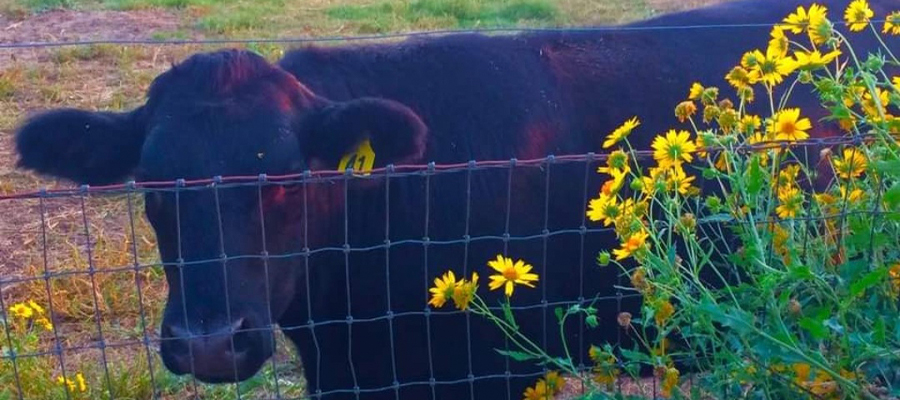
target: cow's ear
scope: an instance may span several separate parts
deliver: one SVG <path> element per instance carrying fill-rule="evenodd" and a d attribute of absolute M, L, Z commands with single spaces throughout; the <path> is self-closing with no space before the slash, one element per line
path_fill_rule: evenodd
<path fill-rule="evenodd" d="M 31 117 L 20 126 L 16 134 L 16 148 L 19 155 L 17 166 L 43 174 L 70 180 L 80 184 L 102 185 L 121 182 L 132 174 L 138 164 L 146 130 L 141 116 L 142 107 L 129 112 L 94 112 L 71 109 L 58 109 Z"/>
<path fill-rule="evenodd" d="M 427 128 L 418 115 L 408 107 L 395 101 L 372 98 L 363 98 L 346 102 L 330 103 L 313 112 L 302 124 L 303 140 L 306 155 L 312 163 L 326 169 L 336 169 L 344 158 L 352 153 L 363 151 L 374 154 L 374 167 L 419 161 L 424 155 L 427 138 Z M 367 140 L 372 149 L 360 150 Z"/>

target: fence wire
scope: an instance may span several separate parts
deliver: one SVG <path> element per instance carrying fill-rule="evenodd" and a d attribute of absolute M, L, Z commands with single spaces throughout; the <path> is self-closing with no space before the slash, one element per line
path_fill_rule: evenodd
<path fill-rule="evenodd" d="M 440 247 L 462 246 L 462 269 L 465 276 L 474 270 L 469 264 L 470 246 L 482 242 L 497 242 L 504 255 L 510 255 L 509 247 L 511 243 L 539 241 L 542 251 L 538 272 L 544 277 L 553 274 L 548 269 L 548 241 L 556 236 L 575 235 L 580 236 L 579 261 L 579 296 L 574 299 L 550 302 L 546 284 L 541 286 L 539 303 L 512 305 L 512 311 L 540 310 L 542 314 L 539 342 L 546 347 L 551 328 L 547 313 L 557 307 L 567 308 L 576 305 L 615 308 L 617 315 L 623 311 L 623 300 L 638 299 L 639 294 L 623 291 L 622 274 L 618 275 L 615 293 L 600 296 L 584 292 L 585 270 L 592 267 L 592 258 L 584 259 L 585 251 L 594 252 L 602 249 L 585 249 L 585 238 L 589 235 L 611 232 L 611 228 L 590 227 L 582 212 L 580 226 L 551 229 L 550 211 L 551 171 L 562 165 L 583 166 L 583 185 L 580 193 L 570 193 L 586 204 L 593 189 L 589 182 L 595 165 L 606 159 L 607 154 L 549 156 L 537 159 L 474 161 L 454 164 L 392 165 L 361 175 L 351 171 L 307 171 L 297 174 L 278 176 L 236 176 L 162 182 L 136 182 L 98 187 L 87 186 L 0 195 L 0 206 L 37 200 L 42 273 L 31 276 L 3 277 L 0 281 L 0 308 L 7 311 L 3 293 L 20 285 L 43 284 L 50 316 L 56 315 L 52 282 L 71 277 L 86 277 L 90 282 L 93 304 L 94 336 L 89 343 L 70 343 L 58 324 L 52 324 L 53 344 L 47 349 L 30 352 L 17 352 L 8 322 L 4 334 L 6 348 L 0 355 L 0 361 L 11 366 L 18 388 L 18 399 L 26 399 L 18 365 L 25 360 L 46 357 L 54 357 L 62 379 L 66 382 L 74 376 L 65 357 L 83 352 L 99 352 L 106 398 L 116 398 L 108 352 L 123 349 L 141 348 L 146 357 L 152 399 L 160 398 L 163 392 L 158 373 L 159 359 L 155 356 L 164 340 L 155 335 L 145 300 L 145 290 L 141 274 L 164 267 L 176 268 L 181 277 L 179 290 L 184 293 L 184 270 L 196 265 L 220 263 L 227 282 L 229 262 L 257 260 L 263 264 L 266 287 L 266 306 L 271 316 L 269 263 L 278 260 L 294 260 L 294 267 L 303 267 L 309 320 L 304 323 L 280 328 L 281 332 L 308 331 L 318 354 L 315 363 L 303 364 L 304 370 L 321 368 L 323 351 L 317 331 L 330 326 L 346 326 L 351 345 L 355 326 L 373 323 L 388 323 L 392 384 L 380 387 L 361 387 L 354 352 L 366 352 L 349 345 L 347 355 L 327 355 L 331 357 L 345 357 L 350 367 L 350 379 L 342 388 L 322 390 L 319 382 L 311 383 L 320 390 L 305 394 L 313 399 L 348 393 L 357 398 L 365 393 L 393 392 L 398 399 L 402 388 L 421 386 L 429 388 L 434 399 L 437 388 L 446 385 L 469 384 L 469 398 L 477 398 L 475 383 L 489 380 L 506 380 L 508 389 L 512 378 L 536 378 L 547 372 L 514 373 L 507 357 L 504 372 L 478 375 L 473 360 L 472 320 L 470 311 L 436 311 L 426 306 L 431 279 L 443 272 L 444 267 L 430 264 L 429 252 Z M 174 194 L 178 250 L 176 262 L 142 262 L 138 246 L 136 197 L 150 193 Z M 125 196 L 128 218 L 126 229 L 129 240 L 129 264 L 98 268 L 91 248 L 98 240 L 92 226 L 89 199 L 97 196 Z M 270 253 L 267 247 L 263 190 L 271 186 L 292 187 L 301 191 L 303 246 L 299 252 Z M 261 254 L 228 255 L 219 192 L 232 188 L 255 188 L 263 247 Z M 198 192 L 213 193 L 220 257 L 200 260 L 185 260 L 182 250 L 181 195 Z M 116 274 L 134 274 L 140 337 L 125 340 L 110 338 L 103 325 L 97 277 Z M 314 320 L 314 299 L 309 297 L 313 288 L 310 277 L 310 257 L 319 254 L 343 255 L 347 319 Z M 354 301 L 351 295 L 351 254 L 381 251 L 385 256 L 387 310 L 383 315 L 365 316 L 354 315 Z M 380 181 L 384 186 L 385 217 L 383 226 L 369 228 L 383 230 L 383 243 L 354 246 L 348 235 L 351 230 L 348 206 L 352 194 L 349 184 L 360 181 Z M 343 244 L 311 248 L 309 241 L 309 186 L 315 184 L 341 185 L 343 201 Z M 81 226 L 74 230 L 86 240 L 78 246 L 86 255 L 87 269 L 53 270 L 52 234 L 47 218 L 52 212 L 47 201 L 75 200 Z M 468 368 L 463 379 L 436 379 L 435 365 L 442 362 L 432 354 L 433 319 L 437 315 L 465 315 Z M 473 175 L 489 171 L 507 171 L 504 229 L 493 234 L 471 235 Z M 431 221 L 435 211 L 431 203 L 436 176 L 465 173 L 465 227 L 462 237 L 450 239 L 433 239 Z M 391 272 L 392 248 L 421 247 L 423 254 L 422 309 L 418 311 L 395 311 L 392 305 Z M 391 186 L 405 179 L 420 179 L 424 188 L 424 237 L 394 240 L 391 228 Z M 514 172 L 540 171 L 543 177 L 543 216 L 541 229 L 527 234 L 511 234 Z M 405 343 L 395 343 L 395 321 L 409 318 L 425 319 L 428 380 L 403 380 L 399 377 L 396 357 Z M 828 137 L 791 143 L 790 147 L 814 147 L 861 143 L 869 138 L 865 134 L 852 137 Z M 282 395 L 279 361 L 273 356 L 268 362 L 274 371 L 272 381 L 276 399 L 296 398 Z M 264 326 L 237 329 L 237 333 L 259 333 L 275 337 L 276 325 L 271 320 Z M 730 150 L 742 152 L 787 147 L 787 143 L 769 142 Z M 576 367 L 587 373 L 591 368 L 585 363 L 586 343 L 580 334 Z M 192 373 L 190 383 L 195 393 L 202 393 L 201 385 Z M 189 339 L 215 337 L 216 333 L 192 334 Z M 182 301 L 184 324 L 189 327 L 187 305 Z M 652 155 L 650 151 L 637 151 L 637 158 L 646 159 Z M 66 398 L 79 398 L 65 384 Z M 194 365 L 193 346 L 188 345 L 191 369 Z M 235 394 L 239 399 L 245 390 L 235 383 Z M 886 211 L 870 210 L 859 212 L 876 216 Z M 616 329 L 617 345 L 622 342 L 622 329 Z M 517 398 L 521 394 L 507 390 L 507 398 Z M 226 285 L 224 304 L 231 305 Z M 232 321 L 231 307 L 227 306 L 227 321 Z M 555 179 L 579 179 L 574 176 L 559 176 Z M 705 150 L 712 153 L 724 149 L 711 147 Z M 232 335 L 230 347 L 235 352 L 235 339 Z M 489 309 L 499 313 L 503 307 L 495 306 Z M 580 333 L 586 328 L 582 319 L 579 324 Z M 816 218 L 796 218 L 812 222 Z"/>

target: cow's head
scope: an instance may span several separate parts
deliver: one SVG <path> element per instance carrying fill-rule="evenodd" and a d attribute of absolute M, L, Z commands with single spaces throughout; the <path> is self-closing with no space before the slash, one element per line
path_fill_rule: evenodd
<path fill-rule="evenodd" d="M 337 104 L 314 94 L 289 74 L 250 52 L 231 50 L 195 55 L 156 78 L 149 89 L 146 104 L 128 112 L 93 112 L 69 109 L 54 110 L 28 119 L 19 129 L 16 140 L 20 167 L 85 184 L 97 185 L 120 182 L 131 177 L 139 181 L 167 181 L 221 176 L 298 173 L 306 169 L 336 168 L 341 157 L 369 138 L 380 165 L 416 160 L 424 154 L 426 127 L 410 109 L 393 101 L 366 98 Z M 145 213 L 155 231 L 170 291 L 161 328 L 161 353 L 166 366 L 175 373 L 191 373 L 204 382 L 240 381 L 253 375 L 274 351 L 269 324 L 279 319 L 292 299 L 303 264 L 294 259 L 261 256 L 299 252 L 303 245 L 299 220 L 302 207 L 278 186 L 247 186 L 231 187 L 220 186 L 149 192 L 145 195 Z"/>

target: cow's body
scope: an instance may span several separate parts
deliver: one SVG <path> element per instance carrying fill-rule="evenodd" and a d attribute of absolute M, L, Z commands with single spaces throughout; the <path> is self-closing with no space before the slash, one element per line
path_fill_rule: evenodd
<path fill-rule="evenodd" d="M 316 92 L 340 101 L 367 95 L 394 99 L 411 107 L 430 128 L 425 160 L 440 163 L 459 163 L 471 160 L 532 159 L 549 155 L 599 153 L 605 134 L 635 114 L 643 123 L 629 139 L 637 149 L 647 149 L 652 137 L 671 128 L 690 129 L 674 119 L 673 107 L 685 98 L 692 81 L 721 88 L 723 96 L 737 100 L 724 77 L 746 51 L 765 48 L 771 26 L 796 8 L 796 2 L 777 1 L 734 3 L 667 16 L 633 24 L 620 31 L 542 32 L 510 36 L 455 35 L 430 39 L 411 39 L 399 44 L 303 49 L 288 53 L 279 64 Z M 543 169 L 519 168 L 504 170 L 431 176 L 429 183 L 421 176 L 391 179 L 389 195 L 381 187 L 361 197 L 351 194 L 348 211 L 350 246 L 365 247 L 430 238 L 435 244 L 407 244 L 350 255 L 352 317 L 377 318 L 393 313 L 411 315 L 376 322 L 354 324 L 352 345 L 354 360 L 360 388 L 389 388 L 394 381 L 420 383 L 400 389 L 401 398 L 430 398 L 429 378 L 457 383 L 459 391 L 441 398 L 465 398 L 469 393 L 468 373 L 478 378 L 473 385 L 476 398 L 506 398 L 506 373 L 533 373 L 540 369 L 515 363 L 509 366 L 491 350 L 505 345 L 497 329 L 461 315 L 421 315 L 426 299 L 426 285 L 445 269 L 489 274 L 485 262 L 501 252 L 534 263 L 541 278 L 538 290 L 517 290 L 513 303 L 532 308 L 521 315 L 521 327 L 540 343 L 546 343 L 552 354 L 561 354 L 553 303 L 599 296 L 600 328 L 569 338 L 578 363 L 588 364 L 587 345 L 608 342 L 630 346 L 626 333 L 615 324 L 618 310 L 636 312 L 636 300 L 626 296 L 618 303 L 616 284 L 629 286 L 614 268 L 600 269 L 593 262 L 596 251 L 616 245 L 612 232 L 582 232 L 600 227 L 584 221 L 585 195 L 593 196 L 602 182 L 592 166 L 566 164 Z M 306 361 L 322 353 L 319 378 L 322 391 L 346 388 L 351 376 L 345 325 L 333 325 L 317 331 L 318 336 L 341 338 L 317 347 L 307 330 L 298 330 L 293 337 Z M 347 318 L 346 293 L 343 276 L 335 284 L 312 288 L 314 321 Z M 806 85 L 795 91 L 793 101 L 815 120 L 825 115 Z M 327 269 L 343 273 L 344 257 L 338 252 L 331 259 L 311 257 L 311 275 Z M 336 230 L 313 246 L 340 247 L 344 241 L 342 219 L 323 222 Z M 766 23 L 770 26 L 664 29 L 646 28 Z M 765 116 L 768 102 L 758 86 L 756 102 L 749 107 Z M 874 39 L 856 33 L 853 44 L 873 50 Z M 513 382 L 510 397 L 520 396 L 523 380 Z M 491 235 L 491 240 L 463 242 L 466 236 Z M 816 135 L 833 135 L 839 132 L 817 125 Z M 844 9 L 840 2 L 826 2 L 833 14 Z M 297 323 L 309 318 L 301 311 Z M 873 5 L 882 15 L 887 8 Z M 385 290 L 390 287 L 390 308 Z M 444 246 L 441 241 L 462 242 Z"/>
<path fill-rule="evenodd" d="M 183 355 L 193 348 L 195 374 L 208 381 L 243 379 L 256 371 L 272 350 L 267 337 L 242 334 L 243 328 L 256 332 L 267 325 L 265 300 L 272 300 L 271 315 L 300 350 L 311 393 L 327 399 L 465 399 L 519 398 L 525 385 L 536 379 L 541 367 L 509 361 L 493 351 L 506 345 L 497 327 L 450 309 L 427 310 L 428 286 L 442 272 L 491 274 L 485 263 L 500 253 L 532 263 L 540 277 L 536 289 L 517 288 L 512 299 L 522 331 L 554 355 L 562 355 L 554 308 L 597 301 L 600 328 L 588 330 L 576 319 L 567 328 L 575 363 L 586 367 L 589 344 L 629 343 L 615 319 L 619 311 L 637 312 L 638 299 L 620 295 L 614 285 L 628 282 L 617 269 L 594 266 L 595 253 L 618 245 L 613 234 L 585 221 L 585 205 L 601 184 L 595 164 L 551 162 L 543 165 L 414 174 L 345 181 L 312 182 L 290 187 L 222 194 L 222 243 L 200 238 L 217 224 L 212 195 L 183 194 L 181 247 L 175 237 L 172 197 L 148 196 L 148 215 L 157 233 L 171 288 L 185 287 L 186 295 L 170 294 L 163 330 L 163 357 L 168 367 L 182 373 L 191 372 Z M 636 148 L 647 149 L 653 136 L 678 125 L 672 111 L 695 80 L 729 91 L 723 77 L 747 50 L 766 47 L 769 28 L 656 29 L 665 26 L 776 23 L 796 7 L 795 1 L 740 2 L 666 16 L 632 25 L 621 31 L 541 32 L 509 36 L 458 35 L 411 39 L 401 43 L 295 50 L 279 63 L 304 86 L 291 83 L 284 73 L 243 54 L 198 55 L 157 80 L 146 105 L 128 114 L 102 115 L 68 111 L 37 118 L 20 130 L 19 149 L 25 167 L 88 183 L 105 182 L 135 173 L 142 179 L 204 178 L 214 175 L 298 172 L 305 168 L 335 169 L 339 158 L 362 138 L 371 137 L 378 167 L 390 163 L 465 163 L 471 160 L 518 160 L 602 151 L 600 143 L 611 130 L 630 117 L 639 116 L 643 123 L 630 138 Z M 92 129 L 124 134 L 126 150 L 112 154 L 86 152 L 99 142 L 66 146 Z M 227 283 L 217 261 L 178 270 L 176 262 L 216 258 L 261 252 L 289 257 L 231 259 Z M 223 343 L 190 338 L 198 333 L 233 335 L 241 353 L 212 352 Z M 232 290 L 230 320 L 226 321 L 220 287 Z M 265 209 L 266 247 L 260 247 L 259 208 Z M 805 112 L 815 109 L 811 94 L 797 93 Z M 183 88 L 192 73 L 196 81 L 215 77 L 219 81 Z M 480 293 L 495 305 L 499 294 L 482 285 Z M 833 17 L 845 7 L 843 1 L 826 1 Z M 887 0 L 872 5 L 878 15 L 885 15 Z M 232 377 L 222 365 L 230 362 L 241 371 Z M 271 267 L 268 283 L 259 276 L 263 266 Z M 766 105 L 762 93 L 758 92 L 756 107 Z M 857 43 L 874 43 L 860 34 Z"/>

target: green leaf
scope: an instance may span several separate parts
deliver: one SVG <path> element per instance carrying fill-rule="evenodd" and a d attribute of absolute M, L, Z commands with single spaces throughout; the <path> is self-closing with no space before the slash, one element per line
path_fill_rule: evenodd
<path fill-rule="evenodd" d="M 895 184 L 886 191 L 883 197 L 885 202 L 886 202 L 889 209 L 896 209 L 900 203 L 900 184 Z"/>
<path fill-rule="evenodd" d="M 810 317 L 805 317 L 799 321 L 799 325 L 813 336 L 813 338 L 817 340 L 821 340 L 825 338 L 828 334 L 828 330 L 822 320 L 818 319 L 814 319 Z"/>
<path fill-rule="evenodd" d="M 760 165 L 758 157 L 753 157 L 750 162 L 746 175 L 746 183 L 748 192 L 754 195 L 759 193 L 764 184 L 765 177 Z"/>
<path fill-rule="evenodd" d="M 751 331 L 753 318 L 750 314 L 745 311 L 738 309 L 734 309 L 730 307 L 726 308 L 713 303 L 706 299 L 700 302 L 698 309 L 707 315 L 714 321 L 728 327 L 735 329 L 738 334 L 746 334 Z"/>
<path fill-rule="evenodd" d="M 805 280 L 809 279 L 814 278 L 814 275 L 809 267 L 804 265 L 800 265 L 793 267 L 789 267 L 789 276 L 794 279 L 801 280 Z"/>
<path fill-rule="evenodd" d="M 883 317 L 878 317 L 875 324 L 873 331 L 873 336 L 876 343 L 880 345 L 884 345 L 887 339 L 886 332 L 886 328 Z"/>
<path fill-rule="evenodd" d="M 624 364 L 636 363 L 634 364 L 640 363 L 651 364 L 652 362 L 651 357 L 641 352 L 624 349 L 620 349 L 623 360 L 628 361 Z"/>
<path fill-rule="evenodd" d="M 518 329 L 516 322 L 509 303 L 508 297 L 505 302 L 501 302 L 501 304 L 505 320 L 515 329 Z"/>
<path fill-rule="evenodd" d="M 506 356 L 514 360 L 519 362 L 539 359 L 540 357 L 527 353 L 518 351 L 510 351 L 495 349 L 499 354 Z"/>
<path fill-rule="evenodd" d="M 715 214 L 703 217 L 699 219 L 698 223 L 702 224 L 703 223 L 719 223 L 730 222 L 735 219 L 729 214 L 723 213 L 718 213 L 720 214 Z"/>
<path fill-rule="evenodd" d="M 556 316 L 558 320 L 558 322 L 562 322 L 564 316 L 564 312 L 562 308 L 560 307 L 556 307 L 554 310 Z"/>
<path fill-rule="evenodd" d="M 598 318 L 594 315 L 590 315 L 585 318 L 586 325 L 587 324 L 591 329 L 596 328 L 599 324 Z"/>
<path fill-rule="evenodd" d="M 872 162 L 871 167 L 872 171 L 880 175 L 895 176 L 900 176 L 900 160 L 896 159 L 890 159 L 886 160 L 881 160 Z"/>
<path fill-rule="evenodd" d="M 880 268 L 869 273 L 857 281 L 851 284 L 850 291 L 851 296 L 855 297 L 865 292 L 869 288 L 882 281 L 887 274 L 888 270 L 885 268 Z"/>

